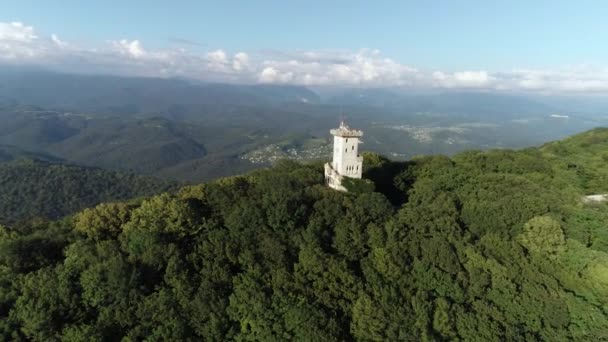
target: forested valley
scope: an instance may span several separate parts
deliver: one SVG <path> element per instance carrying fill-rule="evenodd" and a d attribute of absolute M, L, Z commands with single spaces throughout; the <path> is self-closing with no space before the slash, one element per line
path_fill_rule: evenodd
<path fill-rule="evenodd" d="M 115 200 L 129 200 L 137 197 L 148 196 L 162 192 L 176 189 L 179 183 L 145 176 L 141 176 L 126 172 L 109 171 L 97 168 L 74 165 L 56 161 L 41 160 L 39 156 L 22 157 L 0 163 L 0 224 L 8 224 L 33 218 L 47 218 L 56 219 L 100 203 Z M 2 151 L 0 147 L 0 160 L 2 155 Z"/>
<path fill-rule="evenodd" d="M 349 193 L 336 192 L 324 186 L 322 163 L 281 162 L 271 168 L 188 187 L 139 200 L 103 203 L 57 220 L 34 219 L 0 227 L 0 339 L 50 341 L 228 340 L 377 341 L 401 340 L 418 341 L 443 340 L 491 341 L 516 340 L 536 341 L 607 340 L 608 332 L 608 204 L 583 204 L 583 195 L 608 193 L 608 129 L 596 129 L 564 140 L 521 150 L 466 151 L 450 157 L 439 155 L 418 157 L 398 162 L 368 152 L 364 157 L 364 181 L 352 182 Z"/>

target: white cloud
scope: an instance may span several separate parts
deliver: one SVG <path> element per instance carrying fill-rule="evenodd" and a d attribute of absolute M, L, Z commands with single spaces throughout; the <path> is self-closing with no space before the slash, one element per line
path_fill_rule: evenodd
<path fill-rule="evenodd" d="M 467 84 L 478 86 L 482 86 L 487 84 L 490 79 L 486 71 L 463 71 L 461 72 L 455 72 L 454 75 L 455 80 L 462 83 Z"/>
<path fill-rule="evenodd" d="M 207 53 L 207 59 L 208 57 L 210 63 L 221 64 L 226 64 L 227 62 L 227 57 L 226 53 L 222 50 L 218 50 Z"/>
<path fill-rule="evenodd" d="M 294 84 L 305 85 L 329 85 L 355 87 L 386 87 L 397 86 L 417 88 L 456 89 L 478 89 L 482 90 L 548 93 L 599 93 L 608 95 L 608 66 L 584 65 L 551 70 L 519 69 L 495 72 L 485 70 L 429 71 L 398 62 L 383 55 L 379 50 L 363 49 L 358 51 L 330 50 L 302 51 L 259 51 L 254 53 L 238 52 L 231 54 L 222 49 L 199 53 L 190 52 L 182 47 L 175 49 L 146 49 L 140 40 L 110 40 L 109 44 L 89 48 L 63 41 L 56 34 L 48 35 L 40 34 L 31 26 L 18 22 L 0 22 L 0 61 L 5 63 L 42 65 L 60 71 L 106 73 L 158 77 L 183 77 L 216 82 Z"/>
<path fill-rule="evenodd" d="M 293 72 L 283 72 L 271 66 L 272 67 L 267 67 L 262 70 L 259 76 L 259 82 L 264 83 L 287 83 L 292 81 L 294 76 Z"/>
<path fill-rule="evenodd" d="M 266 60 L 262 63 L 264 67 L 261 71 L 258 79 L 263 82 L 272 82 L 272 80 L 282 83 L 289 77 L 289 82 L 297 84 L 310 85 L 329 85 L 366 86 L 399 85 L 410 84 L 419 72 L 414 68 L 397 63 L 390 59 L 381 57 L 377 50 L 362 50 L 356 53 L 346 52 L 336 52 L 332 54 L 310 51 L 301 53 L 301 57 L 289 55 L 290 59 L 280 59 Z"/>
<path fill-rule="evenodd" d="M 40 49 L 33 44 L 38 38 L 33 27 L 22 24 L 24 23 L 16 22 L 6 23 L 0 22 L 0 60 L 13 61 L 17 62 L 22 59 L 30 58 L 38 54 Z"/>
<path fill-rule="evenodd" d="M 206 53 L 207 65 L 208 70 L 214 73 L 218 73 L 223 74 L 229 73 L 232 71 L 232 67 L 228 57 L 225 51 L 220 49 Z"/>
<path fill-rule="evenodd" d="M 124 39 L 117 41 L 111 41 L 114 48 L 121 54 L 129 56 L 133 58 L 140 58 L 144 57 L 147 53 L 143 47 L 139 40 L 135 40 L 131 41 Z"/>
<path fill-rule="evenodd" d="M 565 68 L 558 70 L 540 70 L 518 69 L 507 72 L 496 73 L 497 82 L 502 89 L 548 93 L 608 93 L 608 68 L 586 65 Z"/>
<path fill-rule="evenodd" d="M 0 22 L 0 41 L 12 41 L 16 42 L 27 43 L 38 38 L 34 32 L 34 28 L 31 26 L 27 26 L 20 22 L 16 22 L 6 23 Z"/>
<path fill-rule="evenodd" d="M 486 88 L 492 85 L 495 80 L 493 76 L 489 75 L 487 71 L 463 71 L 455 72 L 450 74 L 439 71 L 432 72 L 435 87 L 455 88 Z"/>
<path fill-rule="evenodd" d="M 61 48 L 67 47 L 68 45 L 68 43 L 59 39 L 59 38 L 56 34 L 52 34 L 51 37 L 52 42 L 57 46 Z"/>
<path fill-rule="evenodd" d="M 241 71 L 246 69 L 249 65 L 249 57 L 246 53 L 242 52 L 240 52 L 235 54 L 233 59 L 232 66 L 235 71 Z"/>

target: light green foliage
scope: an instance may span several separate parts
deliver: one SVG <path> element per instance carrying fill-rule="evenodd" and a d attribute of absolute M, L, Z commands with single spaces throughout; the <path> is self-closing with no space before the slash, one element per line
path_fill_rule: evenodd
<path fill-rule="evenodd" d="M 132 216 L 129 222 L 123 229 L 127 232 L 143 230 L 153 233 L 160 233 L 175 234 L 180 236 L 184 236 L 195 232 L 204 219 L 200 215 L 203 209 L 200 201 L 192 200 L 183 200 L 175 198 L 168 194 L 161 194 L 143 202 L 138 208 L 132 211 Z"/>
<path fill-rule="evenodd" d="M 529 220 L 524 226 L 523 231 L 518 237 L 518 241 L 532 253 L 538 253 L 547 256 L 551 256 L 559 253 L 563 251 L 565 246 L 565 239 L 564 234 L 559 222 L 549 216 L 538 216 Z"/>
<path fill-rule="evenodd" d="M 80 232 L 85 234 L 90 239 L 98 240 L 111 238 L 116 239 L 121 232 L 123 223 L 128 222 L 133 206 L 123 203 L 102 203 L 94 208 L 86 209 L 75 216 L 75 229 Z"/>
<path fill-rule="evenodd" d="M 453 322 L 452 322 L 454 315 L 450 315 L 450 305 L 448 301 L 444 298 L 439 297 L 435 302 L 435 307 L 433 317 L 433 329 L 439 333 L 445 338 L 452 338 L 456 336 L 456 333 L 453 327 Z"/>
<path fill-rule="evenodd" d="M 522 151 L 470 151 L 451 158 L 440 156 L 420 157 L 406 163 L 395 163 L 374 154 L 366 155 L 365 177 L 373 181 L 376 190 L 342 193 L 327 188 L 323 183 L 322 165 L 281 162 L 271 169 L 181 189 L 176 195 L 164 194 L 149 198 L 136 205 L 110 202 L 81 212 L 73 217 L 54 222 L 36 220 L 9 227 L 0 227 L 0 340 L 131 341 L 150 340 L 329 341 L 426 341 L 449 340 L 472 341 L 600 341 L 608 339 L 608 205 L 584 205 L 580 196 L 589 191 L 600 191 L 608 168 L 605 164 L 606 131 L 599 130 L 561 142 Z"/>
<path fill-rule="evenodd" d="M 549 143 L 541 147 L 541 151 L 546 153 L 554 168 L 558 172 L 571 180 L 587 194 L 608 193 L 608 170 L 606 167 L 605 154 L 608 147 L 608 128 L 598 128 L 593 130 L 573 136 L 564 140 Z"/>
<path fill-rule="evenodd" d="M 190 186 L 186 186 L 180 189 L 177 196 L 181 198 L 190 198 L 197 199 L 202 201 L 206 198 L 205 194 L 207 186 L 206 184 L 198 184 L 200 185 Z"/>

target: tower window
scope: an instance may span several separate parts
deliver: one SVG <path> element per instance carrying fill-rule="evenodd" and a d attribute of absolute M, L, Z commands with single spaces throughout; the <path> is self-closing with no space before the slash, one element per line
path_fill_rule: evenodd
<path fill-rule="evenodd" d="M 354 144 L 352 147 L 352 150 L 354 150 Z"/>
<path fill-rule="evenodd" d="M 347 137 L 346 142 L 348 142 L 348 138 Z"/>
<path fill-rule="evenodd" d="M 346 147 L 345 152 L 347 152 L 347 148 Z"/>

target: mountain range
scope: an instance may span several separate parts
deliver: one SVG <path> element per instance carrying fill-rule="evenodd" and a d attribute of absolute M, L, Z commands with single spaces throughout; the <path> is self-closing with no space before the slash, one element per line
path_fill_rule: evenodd
<path fill-rule="evenodd" d="M 38 69 L 2 67 L 0 73 L 0 145 L 76 164 L 186 181 L 208 180 L 271 165 L 273 161 L 288 156 L 301 160 L 327 159 L 330 149 L 329 128 L 336 126 L 341 119 L 365 131 L 365 149 L 403 160 L 419 154 L 453 154 L 467 149 L 516 148 L 541 144 L 605 124 L 608 120 L 603 101 L 579 99 L 580 111 L 553 97 L 477 92 L 415 92 L 404 89 L 344 89 L 308 88 L 299 86 L 214 84 L 177 79 L 134 78 L 110 76 L 61 74 Z"/>

